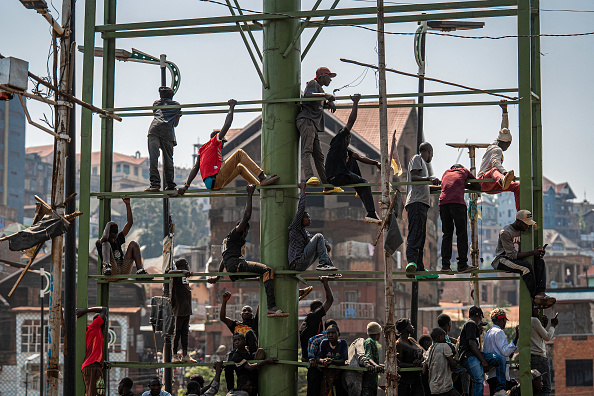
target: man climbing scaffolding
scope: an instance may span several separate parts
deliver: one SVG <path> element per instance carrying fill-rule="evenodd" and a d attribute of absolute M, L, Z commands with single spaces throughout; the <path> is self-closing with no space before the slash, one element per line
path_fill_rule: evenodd
<path fill-rule="evenodd" d="M 249 231 L 249 223 L 252 213 L 252 200 L 255 189 L 255 185 L 249 184 L 246 188 L 248 194 L 246 206 L 243 218 L 226 237 L 223 242 L 222 257 L 218 272 L 225 270 L 230 273 L 241 272 L 250 272 L 262 277 L 264 283 L 267 300 L 267 305 L 268 309 L 267 313 L 269 318 L 282 318 L 290 315 L 282 311 L 276 305 L 273 281 L 274 277 L 274 272 L 272 268 L 260 263 L 244 260 L 246 239 Z M 220 278 L 220 276 L 208 277 L 208 282 L 212 284 L 216 283 Z M 232 276 L 229 277 L 233 281 L 252 276 Z"/>
<path fill-rule="evenodd" d="M 494 179 L 494 182 L 481 182 L 481 191 L 487 191 L 500 190 L 513 192 L 515 198 L 516 210 L 520 211 L 520 183 L 514 181 L 514 170 L 507 171 L 502 165 L 504 160 L 503 153 L 510 147 L 512 140 L 512 136 L 509 130 L 509 124 L 506 100 L 502 100 L 500 104 L 502 111 L 502 121 L 497 140 L 493 144 L 489 145 L 482 159 L 480 170 L 477 176 L 478 179 Z"/>
<path fill-rule="evenodd" d="M 207 189 L 217 190 L 226 186 L 230 183 L 239 175 L 250 184 L 264 186 L 277 182 L 280 178 L 276 174 L 267 176 L 261 168 L 241 149 L 237 150 L 225 161 L 223 161 L 222 150 L 226 135 L 232 123 L 234 110 L 237 103 L 233 98 L 228 101 L 229 106 L 229 110 L 224 124 L 221 130 L 212 133 L 209 141 L 200 147 L 199 152 L 199 157 L 196 162 L 189 175 L 185 185 L 178 189 L 178 194 L 183 195 L 187 190 L 199 171 Z"/>

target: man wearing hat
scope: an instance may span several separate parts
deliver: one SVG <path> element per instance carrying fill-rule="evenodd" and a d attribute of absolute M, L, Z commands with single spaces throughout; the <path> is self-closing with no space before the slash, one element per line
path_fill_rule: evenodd
<path fill-rule="evenodd" d="M 517 350 L 517 345 L 519 334 L 519 329 L 516 325 L 514 339 L 510 342 L 507 341 L 507 337 L 504 331 L 508 321 L 505 310 L 501 308 L 496 308 L 490 312 L 490 317 L 493 325 L 486 333 L 483 340 L 483 352 L 492 353 L 502 356 L 507 359 L 511 357 Z M 495 370 L 493 367 L 487 374 L 487 379 L 491 396 L 495 393 L 495 388 L 497 380 Z M 506 389 L 510 389 L 514 384 L 510 382 L 509 369 L 509 365 L 506 365 Z"/>
<path fill-rule="evenodd" d="M 370 322 L 367 326 L 367 331 L 368 337 L 364 343 L 364 347 L 366 362 L 366 366 L 368 371 L 363 374 L 361 396 L 373 396 L 377 395 L 378 385 L 378 373 L 383 372 L 384 366 L 379 364 L 379 360 L 380 358 L 377 343 L 381 337 L 382 329 L 381 325 L 376 322 Z"/>
<path fill-rule="evenodd" d="M 512 138 L 509 128 L 509 122 L 506 102 L 502 99 L 500 106 L 502 109 L 502 121 L 497 140 L 492 144 L 488 146 L 487 150 L 482 159 L 480 170 L 477 176 L 478 179 L 494 179 L 496 182 L 481 182 L 481 191 L 487 191 L 500 190 L 513 192 L 515 197 L 516 209 L 520 211 L 520 184 L 514 181 L 514 170 L 507 171 L 502 164 L 504 159 L 503 152 L 507 150 L 511 144 Z"/>
<path fill-rule="evenodd" d="M 280 178 L 276 174 L 267 176 L 261 168 L 241 149 L 236 150 L 227 160 L 223 161 L 222 149 L 224 142 L 226 142 L 225 136 L 229 130 L 233 120 L 234 109 L 237 103 L 233 98 L 228 101 L 229 106 L 229 110 L 224 124 L 220 131 L 215 131 L 211 133 L 210 140 L 201 146 L 199 150 L 199 156 L 188 177 L 186 184 L 177 190 L 178 195 L 184 195 L 190 185 L 199 172 L 200 172 L 206 188 L 212 190 L 217 190 L 224 187 L 230 183 L 239 175 L 250 184 L 264 186 L 277 182 Z"/>
<path fill-rule="evenodd" d="M 514 223 L 507 225 L 500 231 L 494 259 L 492 263 L 493 268 L 504 271 L 514 273 L 520 273 L 536 305 L 543 308 L 547 308 L 555 304 L 556 298 L 545 295 L 546 285 L 546 269 L 544 260 L 545 250 L 539 246 L 534 250 L 526 252 L 520 252 L 521 240 L 522 232 L 527 231 L 529 227 L 536 225 L 531 212 L 527 210 L 519 210 L 516 215 L 516 219 Z M 534 257 L 534 266 L 525 259 L 532 256 Z"/>
<path fill-rule="evenodd" d="M 481 352 L 480 347 L 480 336 L 482 329 L 487 323 L 483 321 L 484 315 L 480 307 L 474 306 L 469 309 L 469 319 L 463 326 L 459 339 L 459 350 L 460 362 L 466 369 L 470 376 L 472 384 L 472 396 L 482 396 L 484 388 L 484 370 L 495 366 L 497 380 L 494 387 L 495 391 L 494 396 L 506 396 L 505 388 L 506 384 L 505 375 L 505 366 L 506 362 L 503 356 L 493 353 Z"/>
<path fill-rule="evenodd" d="M 153 192 L 160 191 L 161 184 L 161 180 L 158 169 L 159 148 L 163 153 L 164 190 L 174 190 L 176 185 L 174 181 L 173 147 L 177 145 L 174 128 L 178 125 L 181 114 L 181 108 L 158 108 L 153 110 L 154 118 L 149 128 L 148 135 L 149 167 L 149 174 L 150 186 L 144 191 Z M 160 99 L 154 102 L 152 106 L 180 105 L 179 103 L 173 100 L 174 93 L 172 89 L 163 85 L 159 90 Z"/>
<path fill-rule="evenodd" d="M 307 83 L 303 95 L 304 98 L 318 98 L 321 100 L 311 101 L 303 101 L 301 104 L 301 109 L 296 118 L 296 123 L 301 139 L 301 166 L 305 177 L 306 183 L 312 185 L 323 184 L 327 184 L 324 156 L 321 147 L 318 134 L 324 131 L 324 109 L 329 109 L 333 114 L 336 110 L 334 102 L 335 98 L 332 94 L 324 92 L 322 86 L 328 86 L 337 73 L 333 73 L 326 67 L 321 67 L 317 69 L 315 78 Z M 343 191 L 339 187 L 324 189 L 324 193 L 339 192 Z M 315 177 L 311 163 L 312 157 L 319 177 Z"/>

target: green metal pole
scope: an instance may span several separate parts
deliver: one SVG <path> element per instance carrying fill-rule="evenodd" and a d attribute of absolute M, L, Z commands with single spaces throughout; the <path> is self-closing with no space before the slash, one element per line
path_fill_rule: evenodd
<path fill-rule="evenodd" d="M 284 58 L 282 52 L 290 43 L 299 26 L 299 21 L 294 19 L 265 21 L 263 30 L 264 52 L 263 68 L 268 87 L 262 89 L 262 100 L 300 97 L 300 42 L 296 42 L 290 53 Z M 296 184 L 299 176 L 298 147 L 299 139 L 295 124 L 298 107 L 292 103 L 269 103 L 263 105 L 262 118 L 262 166 L 265 172 L 278 173 L 283 184 Z M 261 204 L 261 216 L 260 225 L 262 262 L 276 269 L 287 269 L 288 234 L 287 230 L 296 210 L 298 199 L 297 188 L 260 190 Z M 269 356 L 276 357 L 280 360 L 296 360 L 298 356 L 296 331 L 298 323 L 297 280 L 293 277 L 278 274 L 275 278 L 275 289 L 277 306 L 290 314 L 288 318 L 270 319 L 262 314 L 260 318 L 260 333 L 259 342 Z M 296 383 L 297 370 L 295 366 L 269 365 L 259 371 L 259 389 L 262 396 L 280 395 L 293 396 L 297 394 Z M 265 13 L 282 13 L 300 10 L 300 0 L 264 0 L 263 9 Z M 260 300 L 265 301 L 265 290 L 261 287 Z"/>
<path fill-rule="evenodd" d="M 83 57 L 82 100 L 88 103 L 93 103 L 94 53 L 95 40 L 96 0 L 86 0 L 85 5 L 84 38 L 85 51 Z M 91 168 L 90 161 L 81 161 L 80 166 L 79 209 L 83 213 L 79 218 L 79 247 L 89 247 L 90 220 L 90 190 Z M 78 253 L 77 296 L 76 303 L 78 308 L 87 308 L 88 302 L 89 248 L 79 248 Z M 81 108 L 81 137 L 80 141 L 81 149 L 81 158 L 90 158 L 92 150 L 92 113 L 89 109 Z M 83 316 L 76 321 L 76 367 L 81 368 L 86 352 L 86 318 Z M 81 373 L 77 369 L 76 382 L 76 395 L 82 395 L 85 391 Z"/>
<path fill-rule="evenodd" d="M 533 189 L 534 181 L 532 151 L 533 146 L 532 133 L 532 107 L 531 84 L 532 79 L 531 56 L 531 13 L 530 0 L 518 0 L 518 82 L 520 102 L 519 107 L 519 146 L 521 189 L 520 202 L 521 209 L 533 210 Z M 519 355 L 520 363 L 519 367 L 522 396 L 533 395 L 530 359 L 531 331 L 531 317 L 532 299 L 524 282 L 520 280 L 520 301 L 519 310 L 520 322 Z M 533 229 L 524 233 L 521 243 L 521 251 L 533 250 L 534 246 Z"/>
<path fill-rule="evenodd" d="M 542 166 L 542 135 L 541 102 L 542 104 L 541 91 L 540 48 L 540 21 L 539 6 L 540 0 L 532 0 L 531 25 L 531 41 L 532 46 L 531 51 L 531 90 L 533 94 L 532 99 L 532 151 L 534 180 L 533 199 L 533 217 L 537 223 L 541 225 L 535 234 L 535 245 L 543 246 L 543 213 L 544 209 L 542 199 L 542 179 L 543 175 Z"/>

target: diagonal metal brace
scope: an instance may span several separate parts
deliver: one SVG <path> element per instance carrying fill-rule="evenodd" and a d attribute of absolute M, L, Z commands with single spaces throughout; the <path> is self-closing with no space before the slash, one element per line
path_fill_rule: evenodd
<path fill-rule="evenodd" d="M 314 34 L 305 48 L 301 55 L 302 62 L 308 52 L 320 33 L 323 27 L 326 23 L 329 20 L 330 16 L 326 16 L 323 20 L 319 27 L 316 30 Z M 340 1 L 341 0 L 335 0 L 330 9 L 335 9 Z"/>
<path fill-rule="evenodd" d="M 248 34 L 249 35 L 255 50 L 261 62 L 262 60 L 263 62 L 263 56 L 260 50 L 250 27 L 250 26 L 247 21 L 244 20 L 242 23 L 247 30 Z M 234 0 L 235 5 L 238 12 L 241 16 L 244 16 L 242 9 L 239 4 L 238 0 Z"/>
<path fill-rule="evenodd" d="M 307 26 L 309 21 L 310 21 L 311 17 L 307 17 L 303 23 L 302 22 L 300 26 L 293 39 L 291 43 L 285 50 L 282 55 L 284 59 L 285 58 L 286 58 L 290 52 L 295 46 L 295 45 L 299 39 L 303 31 Z M 317 0 L 312 9 L 312 11 L 316 11 L 322 0 Z"/>
<path fill-rule="evenodd" d="M 240 34 L 252 61 L 253 64 L 258 74 L 265 89 L 269 87 L 266 81 L 256 58 L 248 41 L 244 31 L 240 23 L 236 21 L 236 26 L 238 27 Z M 235 13 L 233 7 L 230 2 L 230 0 L 226 0 L 229 9 L 231 14 L 235 17 Z M 261 60 L 262 59 L 261 55 L 258 50 Z M 240 9 L 239 5 L 237 8 Z"/>

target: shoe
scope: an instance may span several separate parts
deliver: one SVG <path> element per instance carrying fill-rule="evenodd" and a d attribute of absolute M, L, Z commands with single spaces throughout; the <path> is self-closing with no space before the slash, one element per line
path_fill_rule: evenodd
<path fill-rule="evenodd" d="M 467 273 L 473 271 L 480 269 L 479 268 L 475 266 L 462 265 L 458 265 L 457 273 Z"/>
<path fill-rule="evenodd" d="M 184 355 L 181 360 L 182 363 L 196 363 L 197 361 L 188 355 Z"/>
<path fill-rule="evenodd" d="M 164 191 L 173 191 L 177 192 L 177 189 L 175 185 L 171 187 L 169 186 L 164 189 Z"/>
<path fill-rule="evenodd" d="M 337 193 L 344 192 L 344 190 L 342 188 L 338 187 L 333 187 L 335 188 L 324 189 L 323 192 L 325 194 Z"/>
<path fill-rule="evenodd" d="M 429 274 L 425 273 L 429 271 L 426 270 L 422 270 L 424 271 L 420 271 L 419 270 L 420 274 L 415 275 L 415 279 L 419 280 L 420 279 L 434 279 L 439 278 L 439 275 L 437 274 Z"/>
<path fill-rule="evenodd" d="M 299 290 L 299 301 L 303 300 L 306 296 L 310 294 L 313 289 L 313 286 L 310 286 Z"/>
<path fill-rule="evenodd" d="M 544 296 L 540 297 L 534 297 L 534 304 L 538 306 L 543 309 L 549 308 L 550 307 L 556 303 L 556 298 L 552 297 L 549 296 L 545 294 Z"/>
<path fill-rule="evenodd" d="M 150 186 L 148 187 L 143 191 L 148 192 L 158 192 L 160 191 L 160 187 L 156 187 Z"/>
<path fill-rule="evenodd" d="M 496 392 L 495 391 L 494 396 L 506 396 L 509 394 L 504 390 L 500 390 Z"/>
<path fill-rule="evenodd" d="M 451 267 L 450 266 L 446 266 L 442 265 L 442 267 L 440 271 L 443 272 L 448 272 L 452 271 Z"/>
<path fill-rule="evenodd" d="M 104 265 L 104 269 L 103 271 L 104 275 L 108 275 L 106 276 L 112 275 L 112 270 L 111 265 L 107 264 L 108 265 Z"/>
<path fill-rule="evenodd" d="M 136 272 L 137 275 L 148 275 L 148 273 L 143 267 L 142 269 L 138 269 Z"/>
<path fill-rule="evenodd" d="M 371 223 L 378 224 L 378 225 L 382 223 L 382 221 L 378 218 L 376 213 L 368 213 L 364 219 L 365 222 L 367 223 Z"/>
<path fill-rule="evenodd" d="M 335 273 L 331 274 L 328 274 L 326 277 L 329 279 L 333 279 L 342 278 L 343 275 L 339 273 Z"/>
<path fill-rule="evenodd" d="M 406 277 L 412 279 L 414 278 L 414 274 L 417 270 L 417 266 L 416 263 L 412 262 L 410 263 L 408 263 L 406 267 L 406 273 L 407 271 Z"/>
<path fill-rule="evenodd" d="M 330 264 L 321 264 L 316 267 L 316 270 L 321 271 L 336 271 L 337 269 L 338 268 Z"/>
<path fill-rule="evenodd" d="M 319 185 L 320 183 L 319 179 L 316 177 L 311 177 L 307 180 L 306 184 L 309 185 Z"/>
<path fill-rule="evenodd" d="M 272 175 L 270 175 L 265 178 L 264 180 L 260 181 L 260 186 L 266 186 L 274 183 L 278 181 L 281 178 L 276 174 Z"/>
<path fill-rule="evenodd" d="M 284 318 L 289 316 L 289 314 L 282 311 L 283 310 L 277 309 L 276 311 L 272 313 L 268 313 L 267 316 L 269 318 Z"/>
<path fill-rule="evenodd" d="M 499 179 L 498 183 L 501 186 L 502 190 L 507 190 L 511 184 L 514 179 L 515 175 L 513 170 L 509 170 L 503 178 Z"/>
<path fill-rule="evenodd" d="M 360 197 L 358 193 L 355 193 L 355 197 L 360 199 Z"/>
<path fill-rule="evenodd" d="M 180 363 L 181 361 L 181 360 L 177 354 L 174 354 L 171 359 L 171 363 Z"/>

